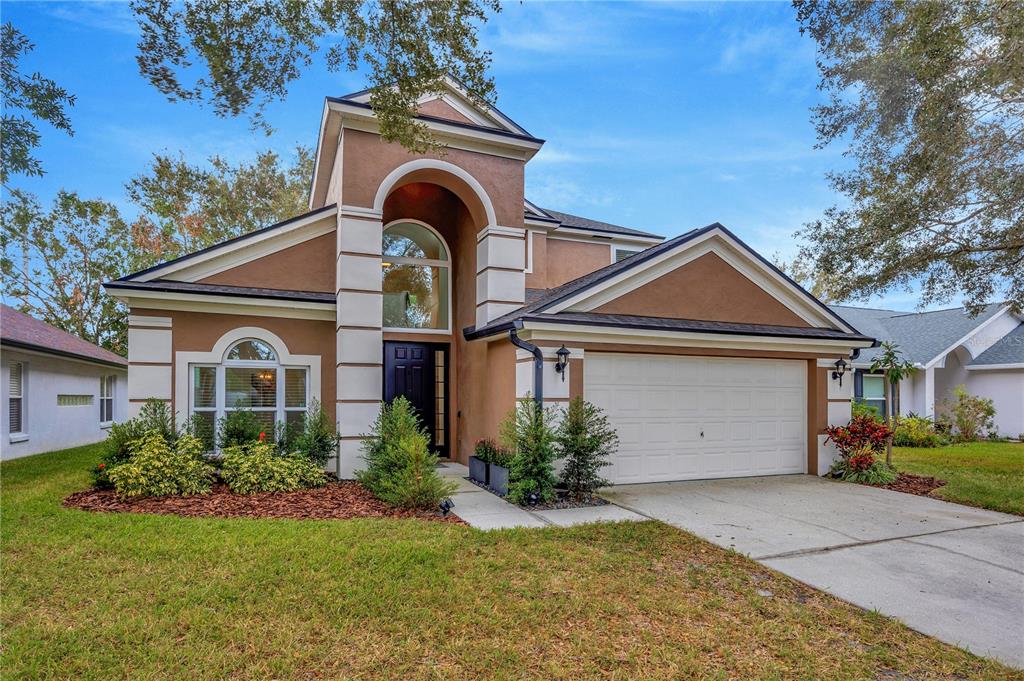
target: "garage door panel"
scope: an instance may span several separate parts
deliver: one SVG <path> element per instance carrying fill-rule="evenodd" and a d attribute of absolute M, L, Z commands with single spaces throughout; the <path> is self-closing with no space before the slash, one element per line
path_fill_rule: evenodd
<path fill-rule="evenodd" d="M 620 449 L 605 477 L 617 483 L 677 480 L 804 472 L 806 463 L 806 364 L 800 361 L 666 356 L 632 356 L 589 352 L 585 364 L 585 388 L 587 399 L 605 409 L 620 436 Z"/>

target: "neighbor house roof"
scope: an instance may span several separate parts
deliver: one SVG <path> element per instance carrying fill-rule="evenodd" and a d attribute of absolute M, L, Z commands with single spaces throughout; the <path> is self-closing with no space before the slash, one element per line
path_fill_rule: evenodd
<path fill-rule="evenodd" d="M 997 341 L 990 347 L 969 363 L 969 367 L 1004 365 L 1024 365 L 1024 322 L 1007 335 Z"/>
<path fill-rule="evenodd" d="M 574 215 L 551 209 L 543 208 L 544 213 L 561 222 L 560 227 L 583 229 L 591 231 L 659 239 L 664 238 L 655 234 Z"/>
<path fill-rule="evenodd" d="M 0 307 L 0 343 L 9 347 L 25 349 L 60 356 L 88 360 L 93 362 L 127 368 L 127 361 L 120 356 L 14 309 L 3 303 Z"/>
<path fill-rule="evenodd" d="M 736 332 L 741 327 L 750 327 L 742 333 L 761 334 L 768 328 L 782 329 L 778 335 L 800 335 L 808 337 L 824 337 L 817 334 L 824 329 L 801 327 L 769 327 L 765 325 L 745 325 L 647 317 L 625 320 L 623 315 L 612 315 L 595 313 L 561 312 L 544 314 L 546 310 L 571 297 L 622 273 L 642 266 L 654 258 L 705 234 L 716 230 L 727 235 L 756 259 L 788 281 L 792 286 L 801 291 L 830 318 L 845 323 L 842 317 L 821 303 L 739 239 L 721 224 L 716 222 L 702 228 L 694 229 L 646 249 L 633 256 L 591 272 L 557 287 L 545 290 L 529 289 L 526 305 L 495 319 L 479 328 L 470 327 L 463 331 L 467 339 L 487 337 L 515 327 L 525 321 L 545 321 L 580 324 L 593 322 L 606 325 L 633 326 L 644 323 L 648 329 L 655 323 L 661 329 L 715 332 Z M 836 330 L 837 337 L 859 341 L 872 341 L 873 337 Z M 670 324 L 681 327 L 669 329 Z"/>
<path fill-rule="evenodd" d="M 830 307 L 862 333 L 897 344 L 907 360 L 923 366 L 935 360 L 957 343 L 1005 308 L 1004 304 L 989 304 L 977 317 L 972 317 L 962 308 L 916 313 L 835 305 Z M 863 351 L 857 363 L 871 363 L 881 350 L 876 348 Z"/>

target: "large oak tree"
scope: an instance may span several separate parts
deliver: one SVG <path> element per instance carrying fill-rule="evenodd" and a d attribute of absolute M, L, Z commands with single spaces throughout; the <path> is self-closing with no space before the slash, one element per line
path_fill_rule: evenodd
<path fill-rule="evenodd" d="M 799 28 L 817 41 L 821 84 L 828 101 L 813 110 L 820 145 L 845 144 L 849 167 L 829 175 L 832 186 L 846 198 L 800 232 L 807 242 L 802 256 L 811 259 L 838 299 L 863 299 L 894 288 L 921 287 L 923 305 L 962 296 L 973 312 L 989 301 L 1007 300 L 1024 310 L 1024 3 L 1012 0 L 964 0 L 957 2 L 850 2 L 839 0 L 795 0 Z"/>

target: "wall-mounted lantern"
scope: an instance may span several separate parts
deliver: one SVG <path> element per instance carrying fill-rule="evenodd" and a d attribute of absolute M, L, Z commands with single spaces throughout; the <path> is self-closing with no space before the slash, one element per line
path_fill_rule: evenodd
<path fill-rule="evenodd" d="M 848 366 L 846 361 L 842 359 L 838 359 L 834 364 L 836 370 L 832 372 L 832 380 L 838 380 L 840 388 L 842 385 L 842 378 L 845 373 L 847 366 Z"/>
<path fill-rule="evenodd" d="M 560 374 L 563 382 L 565 381 L 565 369 L 566 369 L 570 352 L 563 344 L 556 352 L 557 359 L 556 361 L 555 368 L 556 372 Z"/>

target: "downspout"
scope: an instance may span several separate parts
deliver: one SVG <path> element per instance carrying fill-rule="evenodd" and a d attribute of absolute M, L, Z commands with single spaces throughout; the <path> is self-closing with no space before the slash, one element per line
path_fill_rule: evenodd
<path fill-rule="evenodd" d="M 543 409 L 543 354 L 539 347 L 533 344 L 519 338 L 517 334 L 517 328 L 513 327 L 509 332 L 510 341 L 517 347 L 532 353 L 534 357 L 534 400 L 538 409 Z"/>

